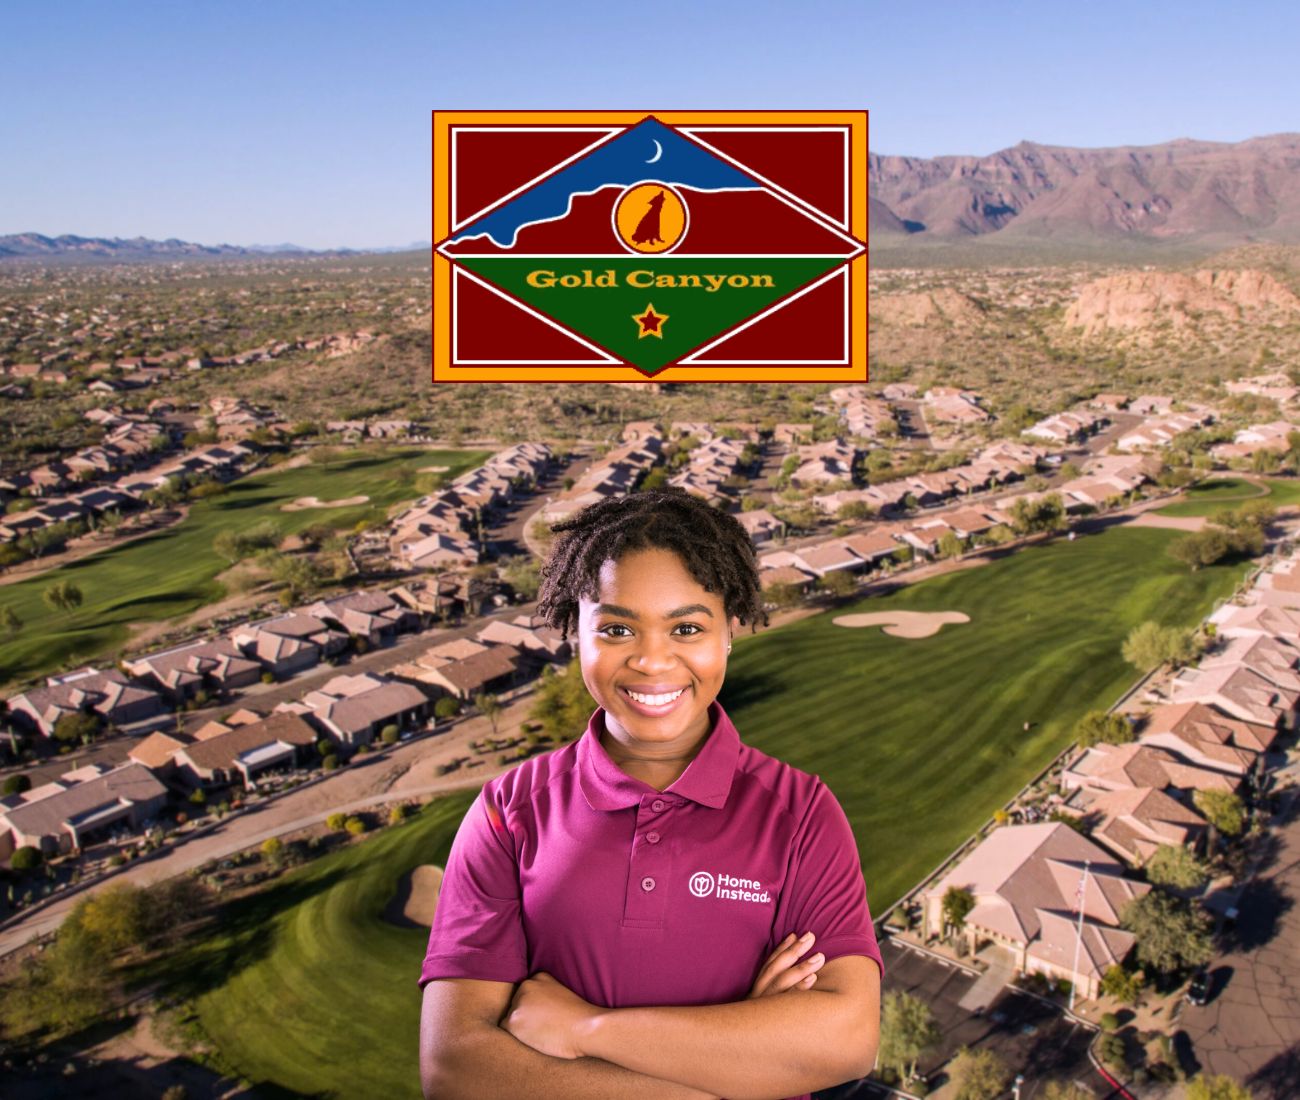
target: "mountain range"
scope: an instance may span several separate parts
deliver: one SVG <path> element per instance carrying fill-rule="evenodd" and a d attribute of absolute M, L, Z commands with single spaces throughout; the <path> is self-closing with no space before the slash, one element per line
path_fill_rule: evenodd
<path fill-rule="evenodd" d="M 89 238 L 72 235 L 52 237 L 31 232 L 0 236 L 0 260 L 20 258 L 48 260 L 75 259 L 123 262 L 193 258 L 262 257 L 273 255 L 343 255 L 371 252 L 385 253 L 429 249 L 430 242 L 416 242 L 409 245 L 359 249 L 311 250 L 292 244 L 235 246 L 226 244 L 202 245 L 173 238 L 161 241 L 142 237 L 130 238 Z"/>
<path fill-rule="evenodd" d="M 1027 247 L 1124 240 L 1215 248 L 1255 242 L 1300 243 L 1300 134 L 1277 134 L 1230 144 L 1180 139 L 1157 145 L 1088 149 L 1024 142 L 991 155 L 924 157 L 868 154 L 869 232 L 873 250 L 907 241 L 970 242 L 985 239 Z"/>

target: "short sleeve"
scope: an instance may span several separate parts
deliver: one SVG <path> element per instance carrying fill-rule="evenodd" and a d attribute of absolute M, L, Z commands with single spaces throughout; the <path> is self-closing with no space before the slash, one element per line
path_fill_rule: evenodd
<path fill-rule="evenodd" d="M 527 977 L 527 951 L 521 916 L 521 898 L 514 840 L 495 800 L 495 787 L 489 782 L 470 807 L 460 825 L 448 855 L 419 982 L 421 988 L 434 978 L 458 978 L 518 982 Z"/>
<path fill-rule="evenodd" d="M 797 832 L 774 926 L 775 941 L 779 942 L 791 932 L 798 936 L 811 930 L 816 938 L 813 949 L 824 953 L 827 961 L 846 955 L 867 955 L 877 963 L 883 980 L 884 967 L 868 905 L 857 842 L 844 811 L 830 789 L 819 778 L 812 802 Z"/>

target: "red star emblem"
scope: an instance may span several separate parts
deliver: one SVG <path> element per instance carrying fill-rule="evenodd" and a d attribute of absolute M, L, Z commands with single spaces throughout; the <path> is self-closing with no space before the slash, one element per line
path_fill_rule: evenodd
<path fill-rule="evenodd" d="M 662 325 L 668 319 L 668 315 L 658 314 L 650 303 L 642 315 L 633 315 L 633 319 L 640 327 L 638 335 L 639 339 L 650 335 L 663 339 Z"/>

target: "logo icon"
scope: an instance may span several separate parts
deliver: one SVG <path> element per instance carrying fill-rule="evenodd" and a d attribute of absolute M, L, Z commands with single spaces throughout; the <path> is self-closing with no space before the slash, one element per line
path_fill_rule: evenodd
<path fill-rule="evenodd" d="M 853 112 L 434 112 L 433 377 L 435 381 L 627 381 L 661 378 L 670 381 L 864 381 L 867 373 L 866 111 Z"/>
<path fill-rule="evenodd" d="M 630 187 L 620 195 L 614 204 L 613 215 L 614 230 L 625 247 L 632 252 L 644 254 L 667 254 L 682 242 L 688 226 L 688 216 L 686 202 L 682 195 L 669 185 L 655 182 L 641 182 Z"/>
<path fill-rule="evenodd" d="M 694 896 L 702 898 L 710 897 L 715 887 L 715 879 L 710 873 L 701 871 L 694 873 L 689 881 L 689 889 Z"/>

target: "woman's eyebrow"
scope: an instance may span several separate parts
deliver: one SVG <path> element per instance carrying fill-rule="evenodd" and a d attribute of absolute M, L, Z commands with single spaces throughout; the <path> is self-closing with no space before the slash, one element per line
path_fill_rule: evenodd
<path fill-rule="evenodd" d="M 620 605 L 602 603 L 597 606 L 597 614 L 609 614 L 639 621 L 640 616 L 633 611 Z M 691 604 L 676 609 L 667 613 L 664 618 L 669 619 L 678 618 L 693 614 L 700 613 L 713 617 L 711 610 L 702 604 Z"/>

